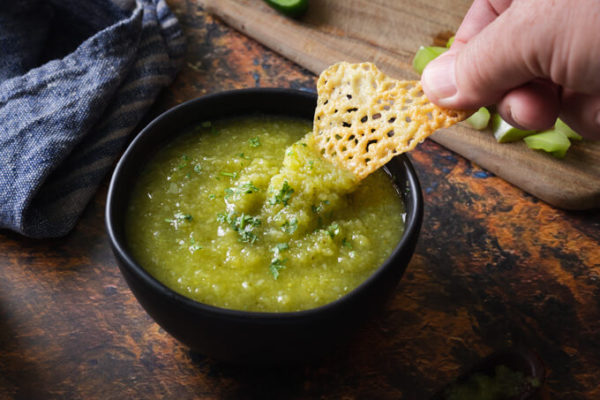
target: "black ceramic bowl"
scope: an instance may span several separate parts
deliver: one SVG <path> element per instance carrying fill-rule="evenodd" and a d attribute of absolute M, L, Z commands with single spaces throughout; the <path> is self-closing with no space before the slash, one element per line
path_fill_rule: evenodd
<path fill-rule="evenodd" d="M 166 112 L 153 121 L 135 138 L 118 163 L 111 181 L 106 205 L 106 224 L 112 247 L 123 276 L 139 302 L 155 321 L 174 337 L 192 349 L 221 361 L 241 363 L 266 363 L 304 360 L 321 356 L 344 343 L 361 324 L 378 309 L 393 290 L 400 279 L 414 251 L 422 221 L 423 199 L 416 175 L 406 155 L 397 157 L 386 166 L 387 172 L 391 175 L 406 208 L 405 234 L 387 261 L 356 289 L 338 300 L 323 306 L 305 311 L 278 313 L 248 312 L 224 309 L 200 303 L 178 294 L 153 278 L 131 255 L 126 243 L 124 225 L 131 190 L 141 169 L 158 149 L 180 132 L 203 121 L 257 113 L 298 117 L 312 121 L 316 103 L 316 95 L 301 91 L 281 89 L 248 89 L 214 94 L 189 101 Z"/>

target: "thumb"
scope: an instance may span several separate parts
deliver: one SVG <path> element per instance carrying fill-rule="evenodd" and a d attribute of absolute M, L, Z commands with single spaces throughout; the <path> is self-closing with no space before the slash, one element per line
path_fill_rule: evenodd
<path fill-rule="evenodd" d="M 422 76 L 422 82 L 425 93 L 431 101 L 444 107 L 458 109 L 472 109 L 496 103 L 511 89 L 544 75 L 543 67 L 538 60 L 551 59 L 543 56 L 552 52 L 551 47 L 554 39 L 551 32 L 542 32 L 544 29 L 534 23 L 532 14 L 524 10 L 515 10 L 516 6 L 514 2 L 510 7 L 467 42 L 456 42 L 449 51 L 429 63 Z"/>

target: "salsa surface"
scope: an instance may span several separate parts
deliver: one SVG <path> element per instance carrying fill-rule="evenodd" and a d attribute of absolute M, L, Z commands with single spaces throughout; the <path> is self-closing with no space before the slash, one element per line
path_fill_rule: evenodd
<path fill-rule="evenodd" d="M 126 228 L 129 248 L 136 260 L 156 279 L 183 295 L 204 303 L 230 309 L 275 312 L 309 309 L 331 302 L 355 288 L 387 259 L 403 234 L 404 208 L 390 179 L 382 170 L 357 183 L 352 175 L 324 161 L 306 142 L 312 126 L 306 121 L 278 117 L 255 116 L 204 123 L 177 138 L 159 151 L 143 169 L 133 192 L 129 207 Z"/>

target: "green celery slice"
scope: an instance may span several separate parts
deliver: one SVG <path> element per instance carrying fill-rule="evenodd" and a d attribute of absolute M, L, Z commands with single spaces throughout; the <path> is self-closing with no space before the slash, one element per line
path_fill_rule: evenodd
<path fill-rule="evenodd" d="M 556 122 L 554 128 L 556 130 L 561 132 L 566 135 L 569 139 L 574 140 L 578 140 L 579 142 L 583 138 L 559 118 Z"/>
<path fill-rule="evenodd" d="M 483 130 L 489 125 L 490 117 L 491 116 L 489 110 L 485 107 L 481 107 L 479 110 L 466 119 L 466 122 L 470 124 L 474 128 L 478 130 Z"/>
<path fill-rule="evenodd" d="M 533 149 L 546 151 L 557 158 L 564 158 L 570 146 L 570 142 L 567 136 L 562 132 L 555 129 L 550 130 L 525 137 L 524 140 L 528 147 Z"/>
<path fill-rule="evenodd" d="M 505 143 L 517 141 L 535 133 L 535 131 L 531 130 L 522 130 L 514 127 L 502 119 L 499 114 L 495 113 L 491 116 L 492 126 L 492 130 L 496 139 L 500 143 Z"/>
<path fill-rule="evenodd" d="M 307 0 L 264 0 L 268 5 L 280 12 L 286 15 L 294 18 L 302 16 L 307 10 L 309 1 Z"/>
<path fill-rule="evenodd" d="M 413 69 L 420 74 L 422 73 L 428 63 L 442 54 L 448 50 L 444 47 L 434 46 L 421 46 L 416 53 L 413 62 Z"/>

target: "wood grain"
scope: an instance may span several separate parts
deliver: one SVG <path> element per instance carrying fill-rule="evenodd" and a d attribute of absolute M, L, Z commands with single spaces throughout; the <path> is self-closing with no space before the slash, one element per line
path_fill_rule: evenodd
<path fill-rule="evenodd" d="M 299 21 L 283 17 L 259 0 L 199 0 L 206 8 L 232 26 L 316 74 L 332 64 L 341 61 L 357 62 L 371 61 L 391 76 L 400 79 L 418 79 L 411 66 L 413 55 L 420 45 L 441 44 L 456 30 L 470 4 L 470 0 L 400 0 L 391 2 L 384 0 L 312 0 L 308 13 Z M 471 160 L 511 183 L 554 206 L 566 209 L 587 209 L 600 207 L 600 142 L 575 143 L 564 160 L 556 160 L 546 154 L 529 150 L 523 143 L 498 145 L 490 132 L 477 132 L 463 124 L 434 134 L 433 140 Z"/>

